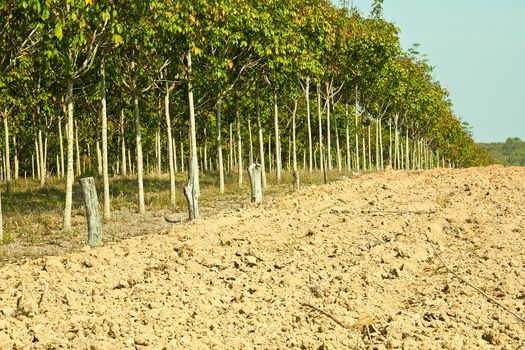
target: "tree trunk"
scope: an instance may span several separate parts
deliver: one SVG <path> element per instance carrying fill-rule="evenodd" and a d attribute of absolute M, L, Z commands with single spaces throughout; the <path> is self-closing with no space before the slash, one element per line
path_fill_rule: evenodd
<path fill-rule="evenodd" d="M 352 167 L 351 164 L 350 143 L 349 121 L 349 107 L 347 102 L 345 105 L 346 126 L 345 128 L 346 146 L 346 156 L 347 170 L 351 172 Z"/>
<path fill-rule="evenodd" d="M 242 149 L 241 126 L 240 114 L 239 112 L 238 101 L 238 97 L 236 93 L 235 96 L 235 109 L 237 128 L 237 156 L 238 178 L 238 183 L 239 187 L 242 187 L 243 181 L 243 172 Z"/>
<path fill-rule="evenodd" d="M 135 121 L 136 153 L 137 178 L 138 190 L 138 212 L 141 214 L 145 213 L 144 193 L 143 176 L 143 156 L 141 135 L 140 122 L 139 99 L 139 89 L 137 85 L 135 67 L 135 62 L 131 62 L 131 68 L 133 73 L 132 82 L 133 94 L 134 116 Z"/>
<path fill-rule="evenodd" d="M 271 173 L 273 169 L 273 159 L 271 143 L 271 134 L 269 134 L 268 137 L 268 154 L 269 172 Z"/>
<path fill-rule="evenodd" d="M 14 180 L 18 180 L 19 176 L 19 161 L 18 156 L 17 143 L 16 136 L 13 136 L 13 142 L 14 160 Z"/>
<path fill-rule="evenodd" d="M 102 153 L 100 145 L 100 142 L 97 137 L 96 143 L 97 155 L 97 173 L 100 177 L 101 176 L 103 172 L 102 157 Z M 97 136 L 98 138 L 98 135 Z"/>
<path fill-rule="evenodd" d="M 58 118 L 59 131 L 59 135 L 60 153 L 60 160 L 61 168 L 60 166 L 61 172 L 61 177 L 64 177 L 64 173 L 65 173 L 64 169 L 65 169 L 64 155 L 63 146 L 63 140 L 61 118 L 62 117 Z"/>
<path fill-rule="evenodd" d="M 67 132 L 67 167 L 66 186 L 65 195 L 66 193 L 63 226 L 64 231 L 71 231 L 71 220 L 72 198 L 72 189 L 74 178 L 74 165 L 73 152 L 74 138 L 73 129 L 74 121 L 73 116 L 74 112 L 73 97 L 73 79 L 69 78 L 67 82 L 68 91 L 67 96 L 67 103 L 68 127 L 66 128 Z"/>
<path fill-rule="evenodd" d="M 256 107 L 256 111 L 258 131 L 259 145 L 259 155 L 261 164 L 262 180 L 262 184 L 263 188 L 267 186 L 266 177 L 265 165 L 264 142 L 263 132 L 262 128 L 261 117 L 260 98 L 258 84 L 256 84 L 256 97 L 255 101 Z"/>
<path fill-rule="evenodd" d="M 40 160 L 39 158 L 40 170 L 40 188 L 44 187 L 45 183 L 46 176 L 47 176 L 46 172 L 44 145 L 42 136 L 42 132 L 41 128 L 39 128 L 38 133 L 38 144 L 39 152 Z"/>
<path fill-rule="evenodd" d="M 366 171 L 367 169 L 367 165 L 366 150 L 365 137 L 364 126 L 362 126 L 362 153 L 363 167 L 363 171 Z"/>
<path fill-rule="evenodd" d="M 233 130 L 233 126 L 231 122 L 229 125 L 229 153 L 228 170 L 229 172 L 233 172 L 234 166 L 234 149 Z"/>
<path fill-rule="evenodd" d="M 5 140 L 5 157 L 6 163 L 5 167 L 6 171 L 6 188 L 7 192 L 10 192 L 11 188 L 11 173 L 10 156 L 9 135 L 8 118 L 6 114 L 4 114 L 3 119 L 4 124 Z"/>
<path fill-rule="evenodd" d="M 127 175 L 127 171 L 126 152 L 126 141 L 125 137 L 124 120 L 124 109 L 121 109 L 120 114 L 120 123 L 121 143 L 121 173 L 124 177 L 125 176 Z"/>
<path fill-rule="evenodd" d="M 178 163 L 177 154 L 176 143 L 175 139 L 172 140 L 173 146 L 173 161 L 175 173 L 178 173 L 179 169 L 178 168 Z"/>
<path fill-rule="evenodd" d="M 216 111 L 217 138 L 217 155 L 219 175 L 219 180 L 220 192 L 221 194 L 225 192 L 224 169 L 223 155 L 222 144 L 221 125 L 222 119 L 221 121 L 222 115 L 222 98 L 220 95 L 217 100 Z"/>
<path fill-rule="evenodd" d="M 389 167 L 392 168 L 393 168 L 392 157 L 393 153 L 392 152 L 392 121 L 393 120 L 389 119 L 389 156 Z"/>
<path fill-rule="evenodd" d="M 278 106 L 277 93 L 278 92 L 274 91 L 274 117 L 275 139 L 275 157 L 276 165 L 275 163 L 276 175 L 276 180 L 279 185 L 281 178 L 281 172 L 282 168 L 281 157 L 281 145 L 280 141 L 279 120 L 279 113 Z"/>
<path fill-rule="evenodd" d="M 251 164 L 248 168 L 248 172 L 250 180 L 251 194 L 251 202 L 258 203 L 262 202 L 262 198 L 263 194 L 262 189 L 262 168 L 260 164 Z"/>
<path fill-rule="evenodd" d="M 166 82 L 166 91 L 164 99 L 164 107 L 166 127 L 167 137 L 169 166 L 170 188 L 170 201 L 173 207 L 177 206 L 176 205 L 176 188 L 175 177 L 174 154 L 174 146 L 173 142 L 171 126 L 170 107 L 170 95 L 171 89 Z"/>
<path fill-rule="evenodd" d="M 78 128 L 78 124 L 76 120 L 75 120 L 74 124 L 75 132 L 75 137 L 76 157 L 76 170 L 77 176 L 80 176 L 82 172 L 81 171 L 81 164 L 80 159 L 81 157 L 79 147 Z M 102 166 L 101 166 L 99 175 L 102 175 Z M 42 173 L 45 177 L 45 173 L 43 170 Z M 42 159 L 41 164 L 45 163 Z"/>
<path fill-rule="evenodd" d="M 331 171 L 332 169 L 332 160 L 331 137 L 331 124 L 330 126 L 331 120 L 331 97 L 330 99 L 331 93 L 330 84 L 326 82 L 326 104 L 327 118 L 326 123 L 327 131 L 326 135 L 327 143 L 327 153 L 326 162 L 328 166 L 328 170 Z"/>
<path fill-rule="evenodd" d="M 192 70 L 191 53 L 188 51 L 187 58 L 188 80 L 188 96 L 190 120 L 190 159 L 189 178 L 187 186 L 185 188 L 185 194 L 188 201 L 189 215 L 190 220 L 196 220 L 200 218 L 200 214 L 198 202 L 200 193 L 199 174 L 196 138 L 195 115 L 194 106 L 192 80 Z"/>
<path fill-rule="evenodd" d="M 372 168 L 372 163 L 371 142 L 371 127 L 369 123 L 368 128 L 368 164 L 368 168 L 371 172 Z"/>
<path fill-rule="evenodd" d="M 2 206 L 1 191 L 0 193 L 0 243 L 2 243 L 4 238 L 3 235 L 3 219 Z"/>
<path fill-rule="evenodd" d="M 296 135 L 296 116 L 298 104 L 296 99 L 294 99 L 294 105 L 292 115 L 292 146 L 293 150 L 292 152 L 293 156 L 292 167 L 293 172 L 294 184 L 293 186 L 295 190 L 299 189 L 300 183 L 299 175 L 297 169 L 297 158 Z"/>
<path fill-rule="evenodd" d="M 209 171 L 208 170 L 208 158 L 207 141 L 207 130 L 208 129 L 204 128 L 204 157 L 203 161 L 204 167 L 203 167 L 205 172 Z"/>
<path fill-rule="evenodd" d="M 380 158 L 380 169 L 383 170 L 384 170 L 384 152 L 383 145 L 382 126 L 382 118 L 379 118 L 379 140 Z"/>
<path fill-rule="evenodd" d="M 310 94 L 310 78 L 307 78 L 306 85 L 305 93 L 307 109 L 307 123 L 308 141 L 309 163 L 309 172 L 312 173 L 313 169 L 313 147 L 312 140 L 311 117 Z"/>
<path fill-rule="evenodd" d="M 104 190 L 103 194 L 104 200 L 104 205 L 103 216 L 104 220 L 109 220 L 111 215 L 110 210 L 110 201 L 109 184 L 108 161 L 107 119 L 106 100 L 106 94 L 105 71 L 105 61 L 102 57 L 100 69 L 101 79 L 101 100 L 102 128 L 102 152 L 103 174 L 103 186 Z"/>
<path fill-rule="evenodd" d="M 376 119 L 375 124 L 375 159 L 376 171 L 379 171 L 380 167 L 380 161 L 379 148 L 380 150 L 379 143 L 379 124 L 378 119 Z"/>
<path fill-rule="evenodd" d="M 251 126 L 250 119 L 248 119 L 248 123 L 249 141 L 250 145 L 249 152 L 249 161 L 250 165 L 253 164 L 253 142 L 252 131 Z"/>
<path fill-rule="evenodd" d="M 406 170 L 410 170 L 410 163 L 409 146 L 409 131 L 407 127 L 406 142 Z"/>
<path fill-rule="evenodd" d="M 355 142 L 356 160 L 356 164 L 355 162 L 356 168 L 356 172 L 359 173 L 360 171 L 359 147 L 359 136 L 358 129 L 359 131 L 358 122 L 359 117 L 358 110 L 358 91 L 356 86 L 355 108 Z"/>
<path fill-rule="evenodd" d="M 319 154 L 319 160 L 320 168 L 321 172 L 324 172 L 323 155 L 323 142 L 322 125 L 322 121 L 321 100 L 321 91 L 320 84 L 317 84 L 317 96 L 318 118 L 318 122 Z"/>
<path fill-rule="evenodd" d="M 88 244 L 91 246 L 98 246 L 102 244 L 102 226 L 100 218 L 99 209 L 99 205 L 97 193 L 93 177 L 86 178 L 78 179 L 84 195 L 84 201 L 86 209 L 87 222 L 88 226 Z"/>

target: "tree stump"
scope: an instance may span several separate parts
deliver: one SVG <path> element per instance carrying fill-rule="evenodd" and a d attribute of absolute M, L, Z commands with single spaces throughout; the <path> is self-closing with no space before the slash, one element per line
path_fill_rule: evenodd
<path fill-rule="evenodd" d="M 298 173 L 295 169 L 292 174 L 293 176 L 293 189 L 295 190 L 299 190 L 300 186 L 300 178 Z"/>
<path fill-rule="evenodd" d="M 200 217 L 200 213 L 199 209 L 198 200 L 200 194 L 199 181 L 197 172 L 198 166 L 197 159 L 195 156 L 189 163 L 187 168 L 188 172 L 188 182 L 184 189 L 184 194 L 187 200 L 190 220 L 198 220 Z"/>
<path fill-rule="evenodd" d="M 251 164 L 248 168 L 248 173 L 250 178 L 251 196 L 251 201 L 257 203 L 262 202 L 262 195 L 263 197 L 262 188 L 262 166 L 259 164 Z"/>
<path fill-rule="evenodd" d="M 99 210 L 99 204 L 94 179 L 93 177 L 88 177 L 79 179 L 80 184 L 84 195 L 84 201 L 86 208 L 87 219 L 88 227 L 88 244 L 91 246 L 99 246 L 102 242 L 102 228 Z"/>

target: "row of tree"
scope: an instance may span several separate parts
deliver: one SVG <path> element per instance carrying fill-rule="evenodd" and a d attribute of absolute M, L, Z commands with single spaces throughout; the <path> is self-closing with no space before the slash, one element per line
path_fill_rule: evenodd
<path fill-rule="evenodd" d="M 104 218 L 110 219 L 109 176 L 133 174 L 137 179 L 139 213 L 144 211 L 144 158 L 149 171 L 169 173 L 171 200 L 174 206 L 176 194 L 175 173 L 188 168 L 189 180 L 185 188 L 191 218 L 198 218 L 199 169 L 217 172 L 220 191 L 224 191 L 225 171 L 235 171 L 242 186 L 244 169 L 251 162 L 262 164 L 264 185 L 267 173 L 274 172 L 279 183 L 283 164 L 296 174 L 301 164 L 308 172 L 333 170 L 344 171 L 380 170 L 389 165 L 397 169 L 429 168 L 439 166 L 468 166 L 480 163 L 482 154 L 475 146 L 467 127 L 454 115 L 448 93 L 432 76 L 432 67 L 413 50 L 404 52 L 400 46 L 397 27 L 381 18 L 381 1 L 375 1 L 369 17 L 353 9 L 339 8 L 326 0 L 151 0 L 147 1 L 111 0 L 20 0 L 0 3 L 0 108 L 4 124 L 2 175 L 8 185 L 22 174 L 40 177 L 42 187 L 50 174 L 66 178 L 66 192 L 63 226 L 67 231 L 71 226 L 72 187 L 75 177 L 96 170 L 104 179 Z"/>

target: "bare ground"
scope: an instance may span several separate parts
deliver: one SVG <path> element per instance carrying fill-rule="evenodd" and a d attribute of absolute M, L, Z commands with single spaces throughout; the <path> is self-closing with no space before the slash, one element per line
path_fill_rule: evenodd
<path fill-rule="evenodd" d="M 490 167 L 481 169 L 437 170 L 417 173 L 389 172 L 366 175 L 323 186 L 313 186 L 290 195 L 276 197 L 259 207 L 251 206 L 206 218 L 197 223 L 186 223 L 94 249 L 86 247 L 80 252 L 4 265 L 0 270 L 0 349 L 365 349 L 518 349 L 525 346 L 525 237 L 525 168 Z"/>

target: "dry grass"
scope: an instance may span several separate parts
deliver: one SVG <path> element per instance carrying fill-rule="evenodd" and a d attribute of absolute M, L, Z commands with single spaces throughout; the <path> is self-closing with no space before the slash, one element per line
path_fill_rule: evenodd
<path fill-rule="evenodd" d="M 39 179 L 22 179 L 12 182 L 10 193 L 2 192 L 2 204 L 4 224 L 4 240 L 0 244 L 0 264 L 25 258 L 32 258 L 44 255 L 55 255 L 81 248 L 85 244 L 87 231 L 81 194 L 78 184 L 74 184 L 72 219 L 72 232 L 62 231 L 62 219 L 65 183 L 65 179 L 49 178 L 44 188 L 40 188 Z M 142 216 L 136 213 L 137 201 L 136 179 L 130 176 L 110 178 L 110 184 L 112 219 L 104 225 L 104 241 L 117 241 L 129 237 L 162 230 L 165 225 L 163 215 L 172 212 L 186 213 L 186 202 L 181 189 L 185 179 L 185 174 L 179 173 L 176 180 L 178 190 L 176 207 L 172 208 L 169 197 L 169 177 L 165 175 L 149 175 L 144 178 L 146 214 Z M 207 210 L 207 214 L 230 208 L 238 208 L 249 196 L 248 174 L 244 174 L 244 185 L 239 189 L 237 173 L 229 173 L 226 177 L 226 190 L 224 194 L 220 194 L 218 186 L 218 174 L 209 172 L 201 174 L 201 207 Z M 281 184 L 276 184 L 274 174 L 267 174 L 268 185 L 264 196 L 269 197 L 292 191 L 292 172 L 283 171 Z M 319 184 L 323 183 L 323 175 L 317 172 L 310 174 L 306 171 L 300 171 L 301 185 Z M 102 183 L 99 177 L 96 184 L 99 191 L 99 202 L 102 197 Z M 333 181 L 341 174 L 331 173 L 330 177 Z"/>

